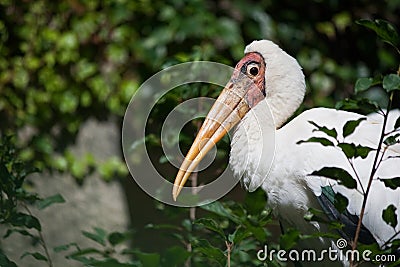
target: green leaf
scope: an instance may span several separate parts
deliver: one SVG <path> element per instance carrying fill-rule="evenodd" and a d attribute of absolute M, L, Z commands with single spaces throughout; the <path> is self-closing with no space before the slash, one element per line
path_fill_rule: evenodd
<path fill-rule="evenodd" d="M 187 219 L 184 219 L 181 223 L 181 224 L 187 232 L 188 231 L 192 231 L 193 224 L 191 220 Z"/>
<path fill-rule="evenodd" d="M 130 238 L 130 234 L 126 233 L 114 232 L 110 234 L 109 234 L 107 239 L 110 243 L 110 244 L 114 246 L 122 243 L 128 239 Z"/>
<path fill-rule="evenodd" d="M 93 248 L 85 248 L 87 249 L 82 249 L 72 253 L 66 256 L 66 258 L 70 259 L 74 259 L 80 261 L 81 259 L 85 259 L 82 256 L 93 254 L 97 254 L 102 255 L 103 253 L 103 252 L 97 249 Z"/>
<path fill-rule="evenodd" d="M 48 261 L 47 257 L 46 257 L 40 253 L 38 252 L 30 253 L 32 252 L 25 252 L 21 257 L 21 259 L 27 256 L 31 256 L 35 258 L 36 260 L 45 261 L 47 262 Z"/>
<path fill-rule="evenodd" d="M 40 210 L 42 210 L 56 203 L 65 203 L 65 199 L 59 194 L 55 194 L 55 195 L 47 197 L 47 198 L 37 201 L 37 208 Z"/>
<path fill-rule="evenodd" d="M 339 184 L 342 184 L 348 188 L 353 189 L 357 187 L 357 183 L 355 179 L 345 170 L 340 168 L 334 167 L 323 167 L 323 168 L 317 171 L 315 171 L 310 175 L 321 176 L 335 180 L 339 182 Z"/>
<path fill-rule="evenodd" d="M 400 177 L 396 177 L 392 178 L 379 178 L 379 181 L 383 182 L 385 186 L 390 188 L 394 190 L 395 190 L 400 187 Z"/>
<path fill-rule="evenodd" d="M 396 210 L 398 209 L 392 204 L 386 208 L 386 209 L 382 211 L 382 218 L 386 223 L 394 228 L 396 227 L 398 222 L 397 219 Z"/>
<path fill-rule="evenodd" d="M 357 100 L 349 99 L 348 98 L 338 102 L 335 107 L 336 109 L 349 110 L 355 110 L 360 111 L 366 114 L 368 114 L 374 112 L 378 110 L 378 105 L 374 102 L 368 99 L 364 98 L 360 100 Z"/>
<path fill-rule="evenodd" d="M 345 122 L 347 123 L 343 126 L 343 136 L 344 138 L 352 134 L 359 125 L 361 122 L 362 121 L 367 119 L 364 117 L 357 120 L 353 120 Z"/>
<path fill-rule="evenodd" d="M 346 156 L 346 157 L 350 159 L 350 158 L 354 158 L 356 153 L 356 148 L 354 144 L 352 143 L 340 143 L 339 142 L 338 147 L 340 147 Z"/>
<path fill-rule="evenodd" d="M 20 234 L 25 236 L 29 236 L 35 239 L 36 239 L 38 238 L 29 232 L 25 230 L 21 229 L 8 229 L 6 233 L 3 237 L 4 239 L 9 237 L 12 233 L 16 232 Z"/>
<path fill-rule="evenodd" d="M 161 230 L 159 229 L 166 230 L 174 230 L 179 231 L 181 228 L 179 226 L 170 224 L 150 224 L 152 223 L 145 225 L 145 229 L 152 229 Z"/>
<path fill-rule="evenodd" d="M 208 218 L 201 218 L 197 220 L 196 219 L 195 223 L 203 226 L 209 230 L 210 230 L 218 234 L 225 240 L 226 238 L 224 231 L 220 227 L 220 226 L 215 220 Z"/>
<path fill-rule="evenodd" d="M 394 129 L 400 128 L 400 116 L 399 116 L 396 121 L 394 127 Z"/>
<path fill-rule="evenodd" d="M 246 226 L 248 231 L 251 232 L 254 237 L 261 242 L 265 242 L 267 239 L 268 235 L 266 231 L 265 227 L 261 226 L 255 226 L 247 224 Z"/>
<path fill-rule="evenodd" d="M 17 213 L 12 218 L 11 217 L 9 222 L 14 226 L 24 226 L 30 229 L 33 228 L 34 228 L 39 231 L 41 231 L 41 226 L 39 221 L 36 217 L 23 213 Z"/>
<path fill-rule="evenodd" d="M 309 208 L 307 212 L 304 216 L 304 219 L 307 221 L 314 221 L 324 223 L 326 224 L 329 223 L 325 218 L 326 218 L 326 214 L 322 211 L 317 209 L 311 208 Z M 333 193 L 333 190 L 332 191 Z"/>
<path fill-rule="evenodd" d="M 0 250 L 0 266 L 9 267 L 17 267 L 17 266 L 14 261 L 9 260 L 7 256 Z"/>
<path fill-rule="evenodd" d="M 99 260 L 91 259 L 90 261 L 86 262 L 85 266 L 98 267 L 134 267 L 138 265 L 134 265 L 126 263 L 122 263 L 113 258 L 108 258 L 104 260 Z"/>
<path fill-rule="evenodd" d="M 193 246 L 196 251 L 201 253 L 205 255 L 208 259 L 212 259 L 218 262 L 221 266 L 225 266 L 225 259 L 226 261 L 225 255 L 222 250 L 210 244 L 207 240 L 203 239 L 199 239 L 192 243 Z"/>
<path fill-rule="evenodd" d="M 338 147 L 340 147 L 345 154 L 347 158 L 355 158 L 360 157 L 363 159 L 365 159 L 371 151 L 375 150 L 372 148 L 360 145 L 357 145 L 357 146 L 353 143 L 340 143 L 339 142 Z"/>
<path fill-rule="evenodd" d="M 355 84 L 355 93 L 357 94 L 366 90 L 373 86 L 377 85 L 382 83 L 382 78 L 380 75 L 373 78 L 369 77 L 358 78 Z"/>
<path fill-rule="evenodd" d="M 372 86 L 373 80 L 372 78 L 358 78 L 355 84 L 355 92 L 356 94 L 360 92 L 364 91 L 368 89 Z"/>
<path fill-rule="evenodd" d="M 58 246 L 53 248 L 54 253 L 55 252 L 59 252 L 66 251 L 71 247 L 75 247 L 77 250 L 81 250 L 80 249 L 76 242 L 75 244 L 74 242 L 72 243 L 71 243 L 63 245 Z"/>
<path fill-rule="evenodd" d="M 365 19 L 361 19 L 363 20 L 358 20 L 357 23 L 366 27 L 374 31 L 383 41 L 388 43 L 397 49 L 397 48 L 400 44 L 400 39 L 398 34 L 394 26 L 387 21 L 379 19 L 377 19 L 373 21 Z"/>
<path fill-rule="evenodd" d="M 280 241 L 280 245 L 283 249 L 288 250 L 294 247 L 300 239 L 300 231 L 299 231 L 296 229 L 289 229 L 282 235 L 281 236 Z"/>
<path fill-rule="evenodd" d="M 243 227 L 239 226 L 233 233 L 228 236 L 228 241 L 235 244 L 239 244 L 242 240 L 252 235 L 252 233 L 247 229 Z"/>
<path fill-rule="evenodd" d="M 163 254 L 162 261 L 164 264 L 160 265 L 162 266 L 184 266 L 184 264 L 191 254 L 185 249 L 179 246 L 175 246 L 168 248 Z"/>
<path fill-rule="evenodd" d="M 400 134 L 396 134 L 394 135 L 388 136 L 386 139 L 385 137 L 384 144 L 388 146 L 394 145 L 400 142 L 399 141 L 399 140 L 396 139 L 400 136 Z"/>
<path fill-rule="evenodd" d="M 324 126 L 320 126 L 314 122 L 312 121 L 307 121 L 311 124 L 317 128 L 318 129 L 313 131 L 319 131 L 323 132 L 329 136 L 330 136 L 336 139 L 337 137 L 337 133 L 336 129 L 330 129 Z"/>
<path fill-rule="evenodd" d="M 102 255 L 103 252 L 97 249 L 93 248 L 85 248 L 72 253 L 66 256 L 68 258 L 76 259 L 78 258 L 82 258 L 82 256 L 93 254 L 97 254 Z"/>
<path fill-rule="evenodd" d="M 304 143 L 313 142 L 322 144 L 324 146 L 334 146 L 333 142 L 325 138 L 319 137 L 312 137 L 307 140 L 302 140 L 297 142 L 296 144 L 300 144 Z"/>
<path fill-rule="evenodd" d="M 68 49 L 73 49 L 77 47 L 78 45 L 78 39 L 75 33 L 71 31 L 69 32 L 67 32 L 63 33 L 59 39 L 57 39 L 59 47 L 61 48 Z"/>
<path fill-rule="evenodd" d="M 335 208 L 340 212 L 338 213 L 343 213 L 346 209 L 348 205 L 349 201 L 348 200 L 345 196 L 338 192 L 335 195 L 334 204 Z"/>
<path fill-rule="evenodd" d="M 85 231 L 82 231 L 82 234 L 86 237 L 102 245 L 103 246 L 107 245 L 105 241 L 107 233 L 103 229 L 95 227 L 93 228 L 95 231 L 95 232 L 93 233 Z"/>
<path fill-rule="evenodd" d="M 371 151 L 376 150 L 374 149 L 366 146 L 358 145 L 356 147 L 356 153 L 355 157 L 362 157 L 360 158 L 365 159 Z"/>
<path fill-rule="evenodd" d="M 156 253 L 147 253 L 136 251 L 135 254 L 139 260 L 143 265 L 143 266 L 150 267 L 159 267 L 160 265 L 160 255 Z"/>
<path fill-rule="evenodd" d="M 228 208 L 224 206 L 221 202 L 217 201 L 214 202 L 206 205 L 200 206 L 200 207 L 205 210 L 212 212 L 225 218 L 227 218 L 231 220 L 236 223 L 240 223 L 240 219 Z"/>
<path fill-rule="evenodd" d="M 248 192 L 246 193 L 245 202 L 244 206 L 245 204 L 246 211 L 250 214 L 254 215 L 258 215 L 262 213 L 266 208 L 266 205 L 267 197 L 264 191 L 260 188 L 253 192 Z"/>
<path fill-rule="evenodd" d="M 385 76 L 383 80 L 383 88 L 388 92 L 390 92 L 396 90 L 400 90 L 400 76 L 396 74 L 390 74 L 386 76 Z"/>

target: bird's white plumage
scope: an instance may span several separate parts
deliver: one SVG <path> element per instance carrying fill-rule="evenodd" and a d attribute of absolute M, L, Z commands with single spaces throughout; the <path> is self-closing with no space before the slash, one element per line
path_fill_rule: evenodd
<path fill-rule="evenodd" d="M 311 173 L 324 167 L 339 167 L 346 170 L 351 174 L 355 174 L 346 157 L 339 148 L 323 146 L 318 143 L 308 143 L 296 144 L 301 140 L 306 140 L 313 136 L 327 136 L 323 133 L 312 131 L 316 128 L 307 121 L 313 121 L 319 125 L 338 130 L 339 139 L 343 140 L 342 132 L 343 125 L 348 121 L 364 117 L 359 114 L 323 108 L 316 108 L 304 112 L 285 125 L 281 127 L 299 106 L 304 96 L 305 88 L 304 76 L 297 61 L 283 51 L 276 44 L 263 40 L 254 42 L 246 47 L 245 53 L 252 52 L 258 52 L 263 56 L 266 64 L 265 82 L 266 90 L 266 98 L 250 111 L 238 125 L 234 134 L 231 147 L 230 165 L 236 175 L 241 175 L 246 184 L 259 184 L 268 194 L 268 203 L 286 224 L 295 226 L 308 232 L 316 231 L 321 226 L 316 223 L 311 224 L 302 219 L 310 207 L 319 208 L 316 196 L 321 195 L 321 186 L 332 185 L 335 192 L 340 192 L 350 200 L 348 208 L 351 213 L 358 215 L 361 209 L 362 193 L 344 187 L 331 180 L 325 178 L 309 176 Z M 400 159 L 389 156 L 400 156 L 400 143 L 388 149 L 380 167 L 374 178 L 363 222 L 381 245 L 400 230 L 400 224 L 394 229 L 383 221 L 381 217 L 382 212 L 390 203 L 399 208 L 400 204 L 400 189 L 393 190 L 385 187 L 377 178 L 391 178 L 400 176 Z M 376 148 L 378 143 L 383 120 L 382 115 L 372 114 L 363 121 L 353 134 L 347 137 L 344 141 Z M 353 163 L 365 189 L 371 170 L 375 152 L 371 152 L 366 159 L 357 158 Z M 269 106 L 275 121 L 270 120 L 266 123 L 261 125 L 254 117 L 262 117 L 260 106 Z M 400 111 L 391 111 L 387 126 L 388 130 L 393 129 L 395 121 L 400 115 Z M 262 132 L 270 132 L 271 126 L 277 129 L 275 135 L 275 145 L 272 135 L 266 135 Z M 400 221 L 400 212 L 398 212 L 398 221 Z"/>
<path fill-rule="evenodd" d="M 256 52 L 262 55 L 266 63 L 265 78 L 265 86 L 266 100 L 268 103 L 274 117 L 275 125 L 279 128 L 296 110 L 303 100 L 305 92 L 305 82 L 304 75 L 298 62 L 292 57 L 285 52 L 278 46 L 272 42 L 267 40 L 261 40 L 259 41 L 254 41 L 245 48 L 245 53 Z M 286 102 L 290 100 L 290 105 Z M 279 83 L 279 87 L 275 86 Z"/>

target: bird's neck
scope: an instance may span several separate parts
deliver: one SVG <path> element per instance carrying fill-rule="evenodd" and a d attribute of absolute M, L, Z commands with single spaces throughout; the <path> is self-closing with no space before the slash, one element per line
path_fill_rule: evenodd
<path fill-rule="evenodd" d="M 304 76 L 299 75 L 301 76 L 296 79 L 288 77 L 279 81 L 279 85 L 274 83 L 274 77 L 270 77 L 270 83 L 267 84 L 265 89 L 266 95 L 265 100 L 268 104 L 269 108 L 274 120 L 275 128 L 278 129 L 292 116 L 302 103 L 304 97 L 305 91 L 305 87 Z M 263 114 L 258 115 L 263 117 Z"/>
<path fill-rule="evenodd" d="M 294 143 L 283 143 L 279 137 L 286 128 L 276 129 L 277 126 L 276 121 L 283 123 L 288 119 L 275 115 L 280 113 L 271 114 L 276 106 L 269 106 L 265 100 L 263 105 L 258 104 L 255 108 L 244 117 L 237 127 L 233 136 L 231 144 L 230 166 L 235 176 L 241 179 L 245 188 L 250 192 L 260 187 L 268 194 L 268 205 L 291 225 L 304 225 L 304 228 L 311 227 L 310 231 L 314 228 L 303 220 L 303 216 L 309 207 L 317 207 L 318 205 L 315 198 L 312 198 L 312 191 L 303 190 L 308 186 L 303 179 L 297 179 L 303 173 L 292 173 L 290 163 L 282 161 L 286 158 L 285 151 L 279 151 L 286 147 L 291 147 Z M 297 212 L 301 216 L 292 216 Z M 275 123 L 272 118 L 274 115 Z"/>
<path fill-rule="evenodd" d="M 246 114 L 236 128 L 231 143 L 230 164 L 235 176 L 241 179 L 246 189 L 252 192 L 265 182 L 271 169 L 275 153 L 275 134 L 277 129 L 281 127 L 296 110 L 300 104 L 303 98 L 303 91 L 299 89 L 299 95 L 292 94 L 287 96 L 286 90 L 283 90 L 270 96 L 266 96 L 265 100 L 259 103 Z M 288 100 L 293 100 L 292 105 L 286 105 Z"/>
<path fill-rule="evenodd" d="M 230 165 L 236 177 L 240 177 L 247 190 L 253 191 L 259 187 L 267 176 L 273 159 L 275 144 L 274 140 L 276 127 L 266 100 L 261 102 L 248 112 L 238 125 L 234 133 L 231 144 Z"/>

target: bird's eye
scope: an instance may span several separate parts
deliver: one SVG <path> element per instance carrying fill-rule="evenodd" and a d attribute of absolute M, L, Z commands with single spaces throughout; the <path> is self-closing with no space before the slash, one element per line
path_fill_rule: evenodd
<path fill-rule="evenodd" d="M 247 67 L 247 74 L 252 76 L 256 76 L 259 72 L 259 67 L 258 65 L 253 63 L 254 64 L 249 64 Z"/>

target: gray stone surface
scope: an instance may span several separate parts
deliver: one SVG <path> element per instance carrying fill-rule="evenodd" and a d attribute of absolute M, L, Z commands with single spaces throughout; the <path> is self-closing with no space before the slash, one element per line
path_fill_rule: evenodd
<path fill-rule="evenodd" d="M 123 189 L 118 181 L 107 183 L 100 179 L 96 173 L 86 178 L 83 185 L 79 186 L 70 175 L 53 173 L 54 174 L 36 174 L 29 177 L 36 186 L 35 190 L 43 197 L 49 196 L 59 193 L 66 199 L 66 203 L 54 205 L 44 210 L 39 211 L 32 208 L 33 214 L 40 219 L 43 229 L 43 235 L 50 249 L 51 256 L 55 267 L 72 266 L 82 266 L 78 263 L 64 258 L 66 253 L 53 253 L 53 248 L 60 245 L 76 242 L 82 247 L 90 246 L 96 248 L 96 243 L 84 237 L 80 231 L 91 231 L 93 226 L 103 228 L 109 232 L 126 230 L 129 224 L 129 214 Z M 116 123 L 112 120 L 105 122 L 99 122 L 95 120 L 88 120 L 81 128 L 75 145 L 70 149 L 79 158 L 89 152 L 93 154 L 98 161 L 104 161 L 111 157 L 120 155 L 120 141 L 119 130 Z M 26 251 L 41 251 L 40 247 L 33 247 L 29 238 L 15 234 L 5 240 L 1 240 L 1 246 L 12 260 L 22 267 L 47 266 L 42 262 L 37 261 L 30 257 L 19 259 L 20 255 Z M 2 234 L 5 229 L 0 229 Z"/>

